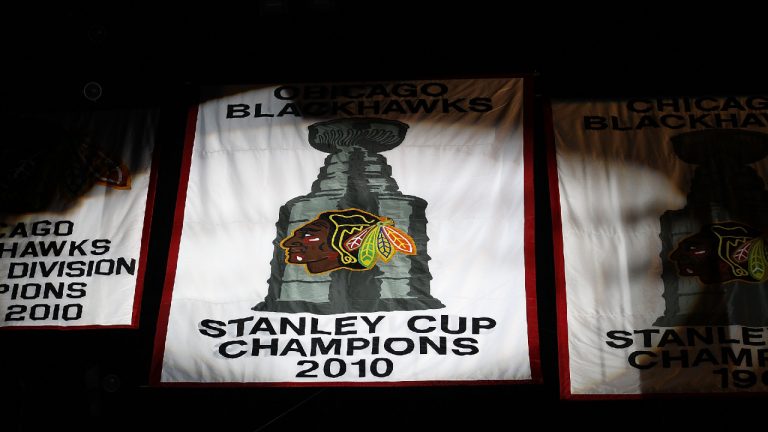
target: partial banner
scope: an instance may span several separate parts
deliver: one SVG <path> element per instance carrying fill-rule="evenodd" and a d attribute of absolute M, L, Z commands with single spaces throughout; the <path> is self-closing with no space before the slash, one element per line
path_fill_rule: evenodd
<path fill-rule="evenodd" d="M 168 275 L 158 331 L 152 382 L 167 385 L 189 383 L 275 385 L 403 385 L 470 382 L 529 381 L 539 379 L 534 289 L 532 180 L 529 117 L 522 77 L 514 79 L 391 82 L 383 83 L 282 85 L 235 92 L 203 103 L 191 113 Z"/>
<path fill-rule="evenodd" d="M 768 191 L 765 185 L 768 168 L 768 96 L 739 97 L 650 98 L 594 102 L 556 102 L 552 107 L 555 152 L 550 164 L 555 226 L 563 235 L 555 234 L 558 287 L 562 394 L 566 397 L 628 397 L 649 394 L 764 392 L 768 387 L 768 244 Z"/>
<path fill-rule="evenodd" d="M 137 326 L 154 192 L 155 175 L 152 163 L 157 113 L 146 111 L 90 111 L 79 113 L 20 114 L 3 120 L 5 133 L 0 150 L 0 258 L 0 329 L 39 328 L 72 329 Z"/>

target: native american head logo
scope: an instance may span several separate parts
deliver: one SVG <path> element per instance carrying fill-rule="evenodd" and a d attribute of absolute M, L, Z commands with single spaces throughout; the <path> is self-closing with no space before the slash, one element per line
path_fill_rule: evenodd
<path fill-rule="evenodd" d="M 416 255 L 415 241 L 405 232 L 395 227 L 392 219 L 353 208 L 341 210 L 327 211 L 319 214 L 311 221 L 297 228 L 292 234 L 281 241 L 280 245 L 285 251 L 285 263 L 290 264 L 305 265 L 308 272 L 314 274 L 328 272 L 344 268 L 356 271 L 370 270 L 380 260 L 387 264 L 398 252 L 408 255 Z"/>
<path fill-rule="evenodd" d="M 698 277 L 701 282 L 707 284 L 722 283 L 738 280 L 750 282 L 760 282 L 768 278 L 768 272 L 766 268 L 768 261 L 763 238 L 758 230 L 737 222 L 722 222 L 704 226 L 699 232 L 682 240 L 671 254 L 670 259 L 676 263 L 680 276 Z"/>

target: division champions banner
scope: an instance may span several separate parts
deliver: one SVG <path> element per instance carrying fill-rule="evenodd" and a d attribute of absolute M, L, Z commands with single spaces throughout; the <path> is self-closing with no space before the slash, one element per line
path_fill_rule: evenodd
<path fill-rule="evenodd" d="M 273 385 L 391 385 L 538 380 L 538 361 L 534 290 L 530 130 L 523 123 L 532 113 L 524 105 L 524 79 L 414 81 L 383 83 L 283 85 L 247 90 L 203 103 L 192 112 L 167 280 L 156 344 L 152 383 L 166 385 L 191 383 Z"/>
<path fill-rule="evenodd" d="M 741 97 L 653 98 L 597 102 L 561 102 L 553 104 L 553 124 L 556 159 L 550 165 L 555 227 L 562 226 L 562 236 L 555 235 L 559 288 L 558 302 L 562 395 L 575 398 L 616 397 L 659 394 L 765 392 L 768 386 L 768 246 L 765 241 L 768 230 L 768 96 L 747 96 Z"/>
<path fill-rule="evenodd" d="M 107 327 L 137 327 L 154 191 L 154 175 L 152 160 L 156 126 L 156 113 L 148 111 L 106 111 L 20 114 L 2 118 L 4 136 L 0 141 L 0 279 L 0 329 L 34 328 L 77 329 Z"/>

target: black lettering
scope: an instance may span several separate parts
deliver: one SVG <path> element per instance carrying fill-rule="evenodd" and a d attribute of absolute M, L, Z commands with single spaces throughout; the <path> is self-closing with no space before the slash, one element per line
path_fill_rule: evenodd
<path fill-rule="evenodd" d="M 134 275 L 136 270 L 136 259 L 132 258 L 128 261 L 122 257 L 117 258 L 117 265 L 116 274 L 120 274 L 124 271 L 131 275 Z M 107 261 L 105 260 L 99 260 L 102 261 Z M 111 261 L 113 260 L 108 260 Z"/>
<path fill-rule="evenodd" d="M 355 114 L 353 110 L 355 105 L 356 105 L 354 101 L 350 101 L 342 102 L 334 101 L 332 104 L 332 113 L 335 115 L 342 113 L 346 115 L 351 116 Z"/>
<path fill-rule="evenodd" d="M 646 329 L 644 330 L 636 330 L 635 329 L 634 334 L 639 334 L 643 335 L 643 346 L 647 348 L 652 346 L 652 335 L 655 334 L 659 334 L 661 330 L 655 329 Z"/>
<path fill-rule="evenodd" d="M 226 331 L 225 329 L 226 323 L 222 321 L 215 320 L 209 319 L 203 319 L 199 325 L 198 330 L 202 335 L 214 338 L 222 337 L 226 335 Z"/>
<path fill-rule="evenodd" d="M 443 113 L 450 113 L 452 109 L 456 112 L 464 113 L 468 111 L 458 104 L 463 102 L 466 98 L 459 98 L 454 100 L 442 99 L 442 107 Z"/>
<path fill-rule="evenodd" d="M 409 330 L 415 333 L 429 333 L 435 330 L 435 326 L 428 326 L 424 328 L 417 328 L 416 322 L 420 320 L 425 320 L 431 323 L 435 322 L 437 320 L 432 316 L 412 316 L 407 322 L 407 326 Z"/>
<path fill-rule="evenodd" d="M 734 113 L 729 115 L 725 115 L 722 113 L 714 113 L 715 120 L 715 124 L 717 128 L 723 128 L 726 124 L 730 124 L 730 127 L 734 128 L 738 128 L 740 119 L 738 114 Z"/>
<path fill-rule="evenodd" d="M 768 109 L 768 98 L 761 96 L 754 97 L 750 97 L 746 98 L 745 103 L 747 109 L 752 110 L 763 110 Z"/>
<path fill-rule="evenodd" d="M 83 298 L 86 294 L 85 288 L 88 284 L 81 282 L 71 282 L 67 287 L 67 292 L 66 297 L 75 299 L 78 298 Z"/>
<path fill-rule="evenodd" d="M 85 268 L 87 264 L 85 261 L 71 261 L 66 263 L 67 272 L 65 274 L 66 276 L 71 277 L 80 277 L 85 275 L 86 270 Z"/>
<path fill-rule="evenodd" d="M 235 330 L 236 337 L 243 337 L 245 328 L 245 323 L 254 320 L 254 317 L 250 316 L 252 317 L 248 317 L 230 320 L 229 319 L 228 324 L 235 324 Z"/>
<path fill-rule="evenodd" d="M 638 122 L 635 127 L 635 128 L 639 130 L 645 128 L 660 128 L 656 118 L 652 116 L 648 115 L 643 115 Z"/>
<path fill-rule="evenodd" d="M 25 257 L 29 256 L 33 257 L 37 257 L 39 256 L 34 242 L 28 242 L 24 247 L 21 252 L 20 251 L 19 257 Z"/>
<path fill-rule="evenodd" d="M 455 348 L 451 350 L 455 354 L 459 356 L 471 355 L 475 355 L 479 352 L 479 348 L 477 347 L 478 341 L 473 338 L 457 338 L 452 342 Z"/>
<path fill-rule="evenodd" d="M 722 347 L 721 350 L 721 356 L 724 363 L 731 364 L 741 366 L 752 366 L 752 357 L 749 350 L 745 349 L 739 349 L 738 356 L 731 347 Z"/>
<path fill-rule="evenodd" d="M 667 329 L 662 335 L 657 345 L 659 347 L 663 347 L 670 343 L 672 343 L 678 346 L 684 346 L 685 344 L 682 339 L 677 333 L 674 329 Z"/>
<path fill-rule="evenodd" d="M 718 365 L 719 363 L 712 352 L 708 349 L 700 349 L 696 354 L 695 358 L 691 363 L 691 367 L 695 367 L 703 363 L 707 363 L 713 365 Z"/>
<path fill-rule="evenodd" d="M 446 333 L 451 334 L 461 334 L 466 332 L 466 321 L 467 321 L 466 317 L 458 317 L 458 328 L 454 330 L 449 328 L 450 318 L 448 315 L 441 315 L 441 330 Z"/>
<path fill-rule="evenodd" d="M 659 121 L 664 127 L 672 129 L 677 129 L 685 127 L 685 119 L 683 116 L 676 114 L 666 114 L 659 117 Z"/>
<path fill-rule="evenodd" d="M 255 118 L 274 117 L 274 114 L 270 113 L 263 113 L 262 110 L 262 104 L 260 103 L 256 103 L 258 104 L 254 104 L 254 113 L 253 117 Z"/>
<path fill-rule="evenodd" d="M 242 118 L 249 117 L 250 113 L 248 104 L 228 104 L 227 109 L 226 118 Z"/>
<path fill-rule="evenodd" d="M 584 116 L 583 125 L 585 130 L 604 130 L 608 128 L 607 118 L 600 116 Z"/>
<path fill-rule="evenodd" d="M 69 247 L 69 256 L 75 256 L 75 252 L 79 251 L 81 257 L 82 256 L 86 256 L 87 254 L 83 248 L 84 244 L 89 240 L 84 240 L 78 243 L 74 241 L 71 241 Z"/>
<path fill-rule="evenodd" d="M 18 278 L 22 278 L 26 276 L 28 272 L 29 264 L 21 262 L 11 262 L 8 273 L 8 278 L 11 279 Z"/>
<path fill-rule="evenodd" d="M 249 335 L 253 335 L 261 332 L 265 332 L 271 335 L 276 335 L 277 333 L 274 328 L 271 322 L 268 318 L 264 317 L 259 317 L 254 324 L 250 330 Z"/>
<path fill-rule="evenodd" d="M 241 340 L 235 340 L 233 341 L 229 341 L 221 343 L 218 348 L 219 354 L 226 358 L 231 358 L 229 359 L 237 358 L 243 356 L 246 352 L 245 350 L 241 350 L 236 352 L 230 353 L 227 349 L 232 345 L 237 345 L 244 346 L 248 344 Z"/>
<path fill-rule="evenodd" d="M 437 108 L 439 101 L 438 99 L 433 99 L 429 100 L 423 99 L 408 99 L 403 100 L 411 113 L 417 113 L 422 112 L 427 113 L 431 113 Z"/>
<path fill-rule="evenodd" d="M 737 343 L 741 342 L 737 339 L 729 338 L 728 333 L 728 328 L 724 327 L 717 327 L 717 329 L 718 341 L 722 344 Z"/>
<path fill-rule="evenodd" d="M 679 100 L 675 99 L 667 100 L 659 98 L 657 101 L 657 111 L 664 111 L 667 107 L 671 108 L 673 112 L 679 112 L 680 110 Z"/>
<path fill-rule="evenodd" d="M 363 101 L 358 101 L 357 106 L 357 115 L 364 115 L 367 110 L 371 110 L 371 114 L 378 115 L 380 112 L 380 101 L 372 101 L 371 104 L 367 104 Z"/>
<path fill-rule="evenodd" d="M 630 354 L 628 358 L 628 362 L 631 366 L 641 370 L 645 369 L 649 369 L 655 366 L 657 363 L 654 359 L 658 357 L 654 352 L 650 351 L 635 351 Z M 647 362 L 643 363 L 638 359 L 642 356 L 648 357 Z"/>
<path fill-rule="evenodd" d="M 301 117 L 302 115 L 297 105 L 293 103 L 288 103 L 281 109 L 277 115 L 277 117 L 281 117 L 289 114 L 297 117 Z"/>
<path fill-rule="evenodd" d="M 372 98 L 376 96 L 388 97 L 390 95 L 389 94 L 385 86 L 378 84 L 373 84 L 375 85 L 371 85 L 369 90 L 366 96 L 366 98 Z"/>
<path fill-rule="evenodd" d="M 701 98 L 694 99 L 694 105 L 696 109 L 707 112 L 718 111 L 720 107 L 717 99 L 709 97 L 703 97 Z M 705 104 L 705 102 L 711 102 L 711 104 Z"/>
<path fill-rule="evenodd" d="M 477 97 L 469 99 L 469 107 L 470 111 L 475 112 L 490 112 L 492 109 L 492 105 L 491 98 L 485 97 Z"/>
<path fill-rule="evenodd" d="M 382 110 L 382 114 L 387 114 L 392 112 L 396 112 L 402 114 L 406 114 L 406 110 L 403 107 L 399 100 L 393 99 L 388 102 Z"/>
<path fill-rule="evenodd" d="M 55 242 L 55 241 L 44 242 L 43 240 L 38 243 L 41 255 L 46 257 L 52 255 L 57 257 L 61 255 L 65 248 L 67 243 L 66 241 Z"/>
<path fill-rule="evenodd" d="M 720 108 L 721 111 L 727 111 L 725 110 L 735 109 L 740 111 L 744 111 L 745 109 L 744 107 L 738 99 L 734 97 L 727 97 L 722 104 Z"/>
<path fill-rule="evenodd" d="M 693 327 L 686 327 L 687 344 L 691 346 L 696 346 L 697 340 L 706 345 L 710 345 L 714 343 L 714 338 L 713 331 L 712 327 L 705 327 L 703 334 Z"/>
<path fill-rule="evenodd" d="M 631 100 L 627 102 L 627 108 L 631 111 L 637 113 L 647 113 L 651 111 L 653 107 L 652 101 L 641 99 L 637 99 L 635 100 Z"/>
<path fill-rule="evenodd" d="M 288 341 L 283 350 L 281 351 L 280 356 L 284 356 L 291 352 L 295 352 L 304 357 L 306 357 L 306 353 L 303 347 L 298 339 L 293 338 Z"/>
<path fill-rule="evenodd" d="M 9 238 L 20 237 L 24 237 L 24 238 L 28 237 L 26 226 L 22 223 L 20 223 L 15 226 L 14 227 L 9 236 Z"/>
<path fill-rule="evenodd" d="M 760 118 L 756 113 L 746 113 L 741 123 L 741 128 L 746 128 L 754 126 L 761 127 L 765 127 L 766 125 Z"/>
<path fill-rule="evenodd" d="M 291 86 L 283 86 L 276 88 L 274 92 L 274 96 L 278 99 L 283 100 L 291 100 L 296 98 L 300 93 L 299 89 L 295 87 Z"/>
<path fill-rule="evenodd" d="M 665 350 L 661 351 L 662 357 L 662 367 L 667 368 L 675 367 L 688 368 L 689 366 L 689 355 L 688 350 L 681 350 L 678 355 L 673 355 L 673 353 Z M 673 366 L 673 362 L 679 362 L 679 365 Z"/>
<path fill-rule="evenodd" d="M 341 351 L 341 338 L 336 338 L 328 340 L 326 344 L 321 337 L 316 337 L 311 339 L 311 345 L 310 356 L 314 356 L 318 355 L 318 351 L 322 355 L 327 355 L 332 351 L 334 355 L 340 355 Z"/>
<path fill-rule="evenodd" d="M 492 329 L 496 326 L 496 322 L 494 319 L 487 317 L 477 317 L 472 319 L 472 334 L 479 334 L 482 329 L 488 330 Z"/>
<path fill-rule="evenodd" d="M 0 243 L 0 258 L 8 257 L 9 258 L 15 258 L 17 254 L 18 243 L 14 242 L 7 244 L 10 246 L 6 246 L 6 243 Z M 9 256 L 5 256 L 7 252 Z"/>
<path fill-rule="evenodd" d="M 758 349 L 757 351 L 756 349 L 756 354 L 758 366 L 762 368 L 766 367 L 767 364 L 768 366 L 768 349 Z"/>
<path fill-rule="evenodd" d="M 348 338 L 347 341 L 347 355 L 350 356 L 354 355 L 356 350 L 357 351 L 363 350 L 371 344 L 367 339 L 361 338 Z"/>
<path fill-rule="evenodd" d="M 611 128 L 614 130 L 623 131 L 632 130 L 632 126 L 622 126 L 618 117 L 616 116 L 610 116 L 611 122 Z"/>
<path fill-rule="evenodd" d="M 607 345 L 613 348 L 621 349 L 629 347 L 634 343 L 630 332 L 626 331 L 618 330 L 612 330 L 607 332 L 607 337 L 612 340 L 606 341 Z"/>
<path fill-rule="evenodd" d="M 355 324 L 356 317 L 352 316 L 347 317 L 337 318 L 335 321 L 335 335 L 344 335 L 357 334 L 357 331 L 353 329 L 351 330 L 344 330 L 351 327 L 354 328 Z"/>
<path fill-rule="evenodd" d="M 699 124 L 705 128 L 712 128 L 713 126 L 709 123 L 707 121 L 709 114 L 705 114 L 697 116 L 692 114 L 688 114 L 689 124 L 689 128 L 694 129 L 698 128 Z"/>
<path fill-rule="evenodd" d="M 430 350 L 428 349 L 430 348 L 436 353 L 440 355 L 447 355 L 447 338 L 443 336 L 439 337 L 437 344 L 429 337 L 425 336 L 421 336 L 419 339 L 420 350 L 420 354 L 428 354 Z"/>
<path fill-rule="evenodd" d="M 319 329 L 319 322 L 318 318 L 311 318 L 311 329 L 310 333 L 313 334 L 322 334 L 329 335 L 333 333 L 326 331 L 324 331 Z"/>
<path fill-rule="evenodd" d="M 328 87 L 321 85 L 306 85 L 303 89 L 303 98 L 306 100 L 320 100 L 328 98 Z"/>
<path fill-rule="evenodd" d="M 384 315 L 377 316 L 372 322 L 367 316 L 363 315 L 360 317 L 362 321 L 366 323 L 368 327 L 368 332 L 369 334 L 373 334 L 376 332 L 376 328 L 379 323 L 384 319 Z"/>
<path fill-rule="evenodd" d="M 384 341 L 384 349 L 391 354 L 398 355 L 405 355 L 410 353 L 414 350 L 415 344 L 411 339 L 407 338 L 389 338 Z M 399 349 L 393 345 L 401 343 L 405 345 Z"/>
<path fill-rule="evenodd" d="M 251 356 L 258 356 L 262 349 L 269 349 L 269 355 L 273 356 L 277 356 L 278 343 L 278 339 L 271 339 L 269 343 L 265 344 L 261 344 L 260 339 L 254 338 L 252 341 L 252 345 Z"/>
<path fill-rule="evenodd" d="M 416 97 L 417 93 L 416 87 L 412 84 L 406 83 L 398 83 L 393 85 L 391 91 L 394 96 L 405 98 Z"/>
<path fill-rule="evenodd" d="M 742 327 L 742 344 L 752 346 L 762 346 L 766 345 L 766 341 L 762 339 L 763 328 Z"/>
<path fill-rule="evenodd" d="M 306 328 L 306 317 L 298 317 L 299 325 L 294 324 L 290 318 L 285 317 L 281 317 L 280 322 L 280 334 L 286 334 L 289 326 L 296 335 L 304 335 Z"/>
<path fill-rule="evenodd" d="M 43 293 L 43 298 L 48 299 L 52 297 L 58 299 L 62 299 L 64 295 L 64 290 L 65 286 L 64 282 L 60 282 L 56 284 L 50 282 L 46 282 L 44 286 Z"/>
<path fill-rule="evenodd" d="M 330 108 L 330 104 L 326 102 L 309 102 L 301 105 L 301 111 L 304 115 L 317 116 L 322 116 L 328 114 Z"/>
<path fill-rule="evenodd" d="M 436 82 L 430 82 L 432 83 L 427 83 L 421 86 L 421 93 L 425 95 L 435 97 L 439 97 L 444 95 L 448 93 L 448 88 L 445 84 Z"/>

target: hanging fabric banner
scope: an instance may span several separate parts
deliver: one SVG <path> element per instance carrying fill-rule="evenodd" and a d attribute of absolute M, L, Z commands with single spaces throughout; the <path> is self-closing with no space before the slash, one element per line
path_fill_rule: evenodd
<path fill-rule="evenodd" d="M 191 113 L 171 254 L 157 338 L 152 382 L 165 385 L 186 383 L 276 385 L 378 385 L 537 380 L 538 374 L 533 267 L 533 222 L 530 128 L 523 125 L 532 112 L 525 106 L 523 78 L 496 80 L 415 81 L 391 83 L 285 85 L 246 90 L 204 102 Z"/>
<path fill-rule="evenodd" d="M 555 150 L 549 164 L 555 227 L 555 233 L 562 395 L 575 398 L 616 397 L 651 394 L 762 392 L 768 390 L 768 271 L 768 248 L 765 244 L 768 230 L 768 158 L 768 97 L 643 98 L 619 101 L 553 103 L 552 111 Z"/>
<path fill-rule="evenodd" d="M 156 114 L 148 111 L 93 111 L 78 113 L 21 114 L 4 118 L 6 134 L 0 149 L 0 242 L 0 329 L 61 328 L 137 327 L 154 191 L 155 174 L 151 164 L 156 126 Z"/>

